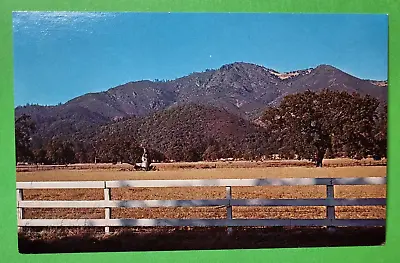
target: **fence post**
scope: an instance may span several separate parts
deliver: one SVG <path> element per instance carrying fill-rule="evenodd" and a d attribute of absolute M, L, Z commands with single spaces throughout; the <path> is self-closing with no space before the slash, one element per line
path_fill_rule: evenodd
<path fill-rule="evenodd" d="M 228 202 L 227 209 L 227 219 L 230 220 L 232 219 L 232 214 L 231 197 L 231 186 L 226 186 L 226 198 Z M 228 227 L 227 229 L 227 233 L 230 234 L 232 233 L 232 227 Z"/>
<path fill-rule="evenodd" d="M 329 222 L 327 229 L 330 231 L 334 231 L 335 229 L 333 223 L 333 222 L 335 219 L 335 206 L 331 205 L 333 204 L 334 194 L 334 190 L 333 179 L 331 179 L 330 182 L 331 183 L 327 185 L 326 191 L 328 203 L 329 204 L 326 209 L 326 216 Z"/>
<path fill-rule="evenodd" d="M 111 198 L 111 192 L 110 188 L 104 188 L 104 199 L 105 201 L 109 201 Z M 111 209 L 110 207 L 106 207 L 105 210 L 105 217 L 106 221 L 107 219 L 111 219 Z M 110 231 L 109 230 L 109 226 L 106 226 L 105 228 L 105 232 L 107 235 Z"/>
<path fill-rule="evenodd" d="M 23 208 L 19 207 L 19 202 L 23 200 L 23 189 L 18 189 L 16 190 L 17 204 L 17 226 L 20 219 L 23 219 Z M 22 231 L 23 228 L 22 227 L 18 227 L 18 232 Z"/>

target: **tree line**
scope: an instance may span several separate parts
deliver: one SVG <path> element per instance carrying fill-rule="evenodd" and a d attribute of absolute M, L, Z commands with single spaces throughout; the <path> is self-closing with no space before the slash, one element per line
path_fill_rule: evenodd
<path fill-rule="evenodd" d="M 181 120 L 185 122 L 194 122 L 182 127 L 162 126 L 166 120 L 164 115 L 180 113 L 175 111 L 159 115 L 156 121 L 144 123 L 141 127 L 135 122 L 118 122 L 119 128 L 115 126 L 99 129 L 89 135 L 74 135 L 49 138 L 33 148 L 31 135 L 35 133 L 35 124 L 28 115 L 23 115 L 15 120 L 16 155 L 18 162 L 54 164 L 105 162 L 123 162 L 134 163 L 139 162 L 142 152 L 141 143 L 146 142 L 150 147 L 150 158 L 154 161 L 164 161 L 172 159 L 179 161 L 195 161 L 234 157 L 247 159 L 272 158 L 273 154 L 278 154 L 285 159 L 306 159 L 315 161 L 317 166 L 322 166 L 322 158 L 346 157 L 359 159 L 371 156 L 377 159 L 386 157 L 387 145 L 387 105 L 370 96 L 362 96 L 357 93 L 352 94 L 342 91 L 325 90 L 320 92 L 309 91 L 286 96 L 278 106 L 267 108 L 261 118 L 263 132 L 250 128 L 239 120 L 226 119 L 234 125 L 241 125 L 237 135 L 229 131 L 215 133 L 228 138 L 206 138 L 201 134 L 189 129 L 204 120 L 209 120 L 187 116 Z M 155 132 L 152 140 L 141 137 L 137 130 L 145 129 L 149 133 Z M 159 127 L 164 130 L 162 134 L 157 131 Z M 199 108 L 193 107 L 190 111 L 195 111 Z M 167 137 L 168 129 L 172 133 Z"/>

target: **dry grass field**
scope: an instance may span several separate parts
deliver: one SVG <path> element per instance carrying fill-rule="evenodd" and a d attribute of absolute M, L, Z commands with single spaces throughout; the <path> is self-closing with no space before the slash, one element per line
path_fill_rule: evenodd
<path fill-rule="evenodd" d="M 190 169 L 201 169 L 224 168 L 255 168 L 278 167 L 315 167 L 312 162 L 304 160 L 267 160 L 263 161 L 221 161 L 207 162 L 203 161 L 197 162 L 187 162 L 165 163 L 153 163 L 153 165 L 157 171 Z M 91 163 L 83 164 L 57 165 L 21 165 L 17 166 L 17 172 L 41 171 L 48 170 L 104 170 L 127 171 L 134 171 L 133 166 L 129 164 L 121 164 L 99 163 L 95 164 Z M 356 160 L 345 158 L 338 158 L 334 159 L 324 159 L 323 163 L 325 167 L 337 167 L 360 166 L 385 166 L 388 160 L 384 159 L 378 161 L 369 158 L 360 160 Z"/>
<path fill-rule="evenodd" d="M 17 181 L 55 181 L 130 180 L 171 179 L 212 179 L 255 178 L 354 177 L 386 176 L 386 166 L 365 166 L 341 165 L 318 168 L 304 166 L 258 167 L 249 168 L 245 165 L 240 168 L 231 168 L 226 167 L 209 169 L 187 168 L 176 169 L 176 165 L 188 165 L 186 164 L 166 164 L 174 167 L 147 172 L 118 170 L 101 167 L 94 169 L 30 169 L 24 172 L 17 172 Z M 225 198 L 225 187 L 201 187 L 193 188 L 183 187 L 181 188 L 132 188 L 112 189 L 111 198 L 115 200 L 196 199 L 208 199 Z M 111 218 L 179 218 L 183 219 L 194 218 L 226 218 L 226 207 L 206 207 L 204 208 L 128 208 L 112 209 Z M 232 187 L 232 198 L 247 198 L 285 199 L 296 198 L 326 198 L 326 186 L 263 186 L 261 187 Z M 233 207 L 233 218 L 269 218 L 273 219 L 284 218 L 312 219 L 326 218 L 326 207 Z M 55 189 L 53 190 L 24 190 L 24 200 L 103 200 L 103 189 Z M 78 208 L 76 209 L 25 209 L 24 218 L 104 218 L 104 209 L 90 209 Z M 386 197 L 386 186 L 382 185 L 374 186 L 335 186 L 335 198 L 379 198 Z M 358 206 L 354 207 L 336 207 L 336 217 L 342 219 L 358 219 L 371 218 L 378 219 L 386 217 L 386 208 L 381 206 Z M 48 240 L 52 235 L 45 231 L 40 233 L 29 231 L 23 234 L 23 239 L 38 242 L 43 238 Z M 78 231 L 61 229 L 63 235 L 74 236 L 78 233 L 95 230 L 82 230 Z M 161 231 L 149 231 L 156 235 L 165 235 L 169 230 L 165 229 Z M 202 229 L 195 230 L 198 239 L 202 235 L 206 235 Z M 379 230 L 377 239 L 382 244 L 382 230 Z M 175 228 L 175 234 L 184 235 Z M 115 235 L 120 235 L 121 231 L 116 229 Z M 228 242 L 225 247 L 231 247 L 232 244 Z M 124 231 L 122 235 L 131 235 Z M 358 233 L 367 234 L 364 230 Z M 286 234 L 279 232 L 281 237 Z M 299 235 L 298 240 L 303 240 Z M 240 167 L 240 163 L 234 163 Z M 191 248 L 196 247 L 193 243 Z M 165 248 L 165 243 L 161 248 Z"/>

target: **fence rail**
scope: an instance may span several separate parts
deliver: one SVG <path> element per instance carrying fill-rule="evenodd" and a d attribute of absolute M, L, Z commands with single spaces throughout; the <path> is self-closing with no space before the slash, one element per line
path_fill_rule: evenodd
<path fill-rule="evenodd" d="M 225 226 L 230 231 L 231 227 L 244 226 L 326 226 L 330 228 L 338 226 L 385 226 L 385 219 L 335 219 L 335 206 L 386 206 L 386 198 L 358 198 L 352 199 L 334 198 L 334 185 L 381 185 L 386 184 L 386 177 L 364 177 L 362 178 L 294 178 L 272 179 L 227 179 L 205 180 L 140 180 L 118 181 L 46 182 L 17 182 L 17 202 L 18 228 L 34 226 L 99 226 L 105 228 L 105 232 L 109 233 L 109 227 L 134 226 Z M 111 200 L 111 192 L 112 188 L 133 187 L 212 187 L 210 186 L 226 187 L 226 199 L 186 200 Z M 111 219 L 111 208 L 143 208 L 166 207 L 209 207 L 212 206 L 226 207 L 227 219 Z M 325 185 L 327 197 L 323 199 L 232 199 L 232 187 L 267 186 L 295 186 L 297 185 Z M 232 206 L 326 206 L 326 219 L 233 219 L 232 214 Z M 104 200 L 84 201 L 51 201 L 23 200 L 23 189 L 76 189 L 84 189 L 92 188 L 104 189 Z M 105 219 L 24 219 L 22 210 L 26 208 L 105 208 Z"/>

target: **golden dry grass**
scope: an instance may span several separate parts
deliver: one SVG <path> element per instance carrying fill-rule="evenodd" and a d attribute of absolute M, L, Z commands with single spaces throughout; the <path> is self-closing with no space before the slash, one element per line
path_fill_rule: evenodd
<path fill-rule="evenodd" d="M 258 178 L 331 177 L 355 177 L 386 176 L 386 166 L 350 166 L 348 167 L 331 167 L 319 168 L 297 167 L 233 168 L 199 169 L 166 169 L 162 171 L 141 172 L 137 171 L 117 171 L 100 169 L 92 170 L 57 170 L 22 172 L 17 172 L 17 181 L 44 181 L 109 180 L 174 179 Z M 111 198 L 116 200 L 195 199 L 216 199 L 225 197 L 225 189 L 221 187 L 208 187 L 186 188 L 134 188 L 112 189 Z M 208 208 L 121 208 L 112 210 L 112 218 L 226 218 L 226 208 L 214 207 Z M 265 187 L 232 187 L 232 198 L 264 198 L 268 199 L 325 198 L 326 190 L 324 186 L 269 186 Z M 324 218 L 326 212 L 324 207 L 233 207 L 233 218 Z M 77 189 L 61 190 L 56 189 L 52 190 L 24 190 L 24 200 L 103 200 L 103 189 Z M 104 209 L 25 209 L 25 218 L 104 218 Z M 335 186 L 335 198 L 371 198 L 386 197 L 386 186 L 378 185 L 376 186 Z M 336 207 L 336 218 L 386 218 L 386 208 L 381 206 L 371 207 Z"/>
<path fill-rule="evenodd" d="M 195 162 L 184 162 L 162 163 L 152 163 L 156 170 L 161 171 L 173 170 L 190 169 L 224 168 L 255 168 L 278 167 L 315 167 L 314 163 L 306 160 L 267 160 L 263 161 L 217 161 L 209 162 L 205 161 Z M 82 164 L 58 165 L 17 165 L 17 172 L 41 171 L 52 170 L 103 170 L 107 171 L 111 170 L 118 171 L 135 171 L 134 167 L 130 164 L 125 163 L 121 164 L 101 163 L 93 164 L 95 163 L 86 163 Z M 344 158 L 337 158 L 335 159 L 324 159 L 323 164 L 326 167 L 337 167 L 360 166 L 379 166 L 386 165 L 387 159 L 376 161 L 370 158 L 359 160 Z"/>
<path fill-rule="evenodd" d="M 98 180 L 138 180 L 142 179 L 146 180 L 155 179 L 189 179 L 244 178 L 291 178 L 308 177 L 312 178 L 321 177 L 359 177 L 382 176 L 386 176 L 386 166 L 348 166 L 346 167 L 326 167 L 322 168 L 306 167 L 284 167 L 230 168 L 200 169 L 174 169 L 162 171 L 151 171 L 147 172 L 139 171 L 120 171 L 101 169 L 76 169 L 70 170 L 66 169 L 60 170 L 52 170 L 17 172 L 17 181 L 74 181 L 79 180 L 83 181 Z"/>

